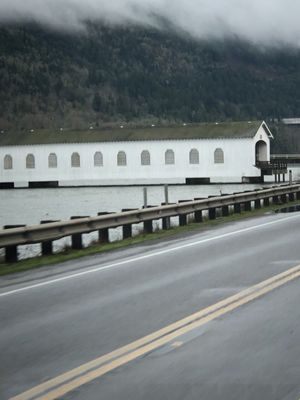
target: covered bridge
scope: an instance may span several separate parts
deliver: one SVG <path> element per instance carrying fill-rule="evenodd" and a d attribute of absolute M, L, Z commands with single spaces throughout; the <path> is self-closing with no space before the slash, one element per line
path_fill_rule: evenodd
<path fill-rule="evenodd" d="M 156 126 L 137 128 L 122 127 L 115 129 L 63 130 L 6 131 L 0 133 L 0 187 L 84 186 L 117 185 L 208 183 L 226 183 L 255 182 L 263 180 L 263 174 L 270 162 L 270 141 L 273 137 L 265 121 L 246 121 L 246 122 L 186 124 L 163 127 Z"/>

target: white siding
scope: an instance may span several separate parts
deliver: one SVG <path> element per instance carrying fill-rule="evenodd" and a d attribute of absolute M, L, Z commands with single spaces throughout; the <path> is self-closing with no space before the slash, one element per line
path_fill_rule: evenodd
<path fill-rule="evenodd" d="M 118 185 L 127 184 L 162 183 L 184 183 L 186 178 L 196 178 L 207 177 L 211 178 L 211 182 L 241 182 L 243 176 L 252 177 L 260 177 L 260 170 L 254 167 L 255 161 L 255 143 L 262 138 L 266 141 L 269 153 L 269 139 L 262 128 L 253 139 L 196 140 L 156 141 L 106 143 L 33 145 L 23 146 L 6 146 L 0 147 L 0 159 L 4 159 L 5 154 L 9 154 L 13 157 L 14 163 L 12 170 L 4 170 L 2 161 L 0 172 L 0 182 L 16 182 L 17 186 L 24 186 L 29 181 L 59 181 L 59 185 L 97 185 L 114 184 Z M 105 160 L 103 167 L 94 169 L 94 154 L 97 147 L 101 147 L 101 151 Z M 214 152 L 216 148 L 222 148 L 225 156 L 224 164 L 214 164 Z M 151 158 L 151 165 L 146 168 L 141 165 L 141 154 L 146 148 Z M 117 156 L 120 149 L 126 153 L 127 165 L 120 168 L 117 164 Z M 175 156 L 175 164 L 165 165 L 165 154 L 168 149 L 173 149 Z M 199 153 L 200 164 L 190 164 L 189 157 L 191 149 L 197 149 Z M 35 169 L 25 169 L 26 154 L 33 154 L 35 158 Z M 55 153 L 59 162 L 57 168 L 48 168 L 48 157 L 50 153 Z M 80 156 L 80 168 L 71 168 L 71 155 L 77 152 Z"/>

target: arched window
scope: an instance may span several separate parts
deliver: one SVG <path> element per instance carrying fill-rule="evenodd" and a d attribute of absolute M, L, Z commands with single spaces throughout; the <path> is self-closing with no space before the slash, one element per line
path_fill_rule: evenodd
<path fill-rule="evenodd" d="M 175 164 L 175 155 L 173 150 L 168 149 L 165 153 L 165 164 L 171 165 L 169 164 Z"/>
<path fill-rule="evenodd" d="M 74 167 L 80 167 L 80 157 L 79 153 L 75 152 L 74 152 L 71 157 L 71 166 Z"/>
<path fill-rule="evenodd" d="M 224 162 L 224 153 L 222 149 L 221 148 L 217 148 L 214 153 L 214 163 L 217 164 L 223 164 Z"/>
<path fill-rule="evenodd" d="M 94 155 L 94 165 L 95 167 L 99 167 L 103 166 L 103 156 L 101 152 L 96 152 Z"/>
<path fill-rule="evenodd" d="M 189 155 L 189 163 L 192 164 L 199 164 L 199 153 L 197 149 L 191 149 Z"/>
<path fill-rule="evenodd" d="M 117 155 L 117 165 L 120 166 L 126 166 L 127 164 L 126 153 L 123 151 L 119 151 Z"/>
<path fill-rule="evenodd" d="M 34 169 L 35 167 L 35 158 L 33 154 L 28 154 L 26 157 L 26 168 L 29 169 Z"/>
<path fill-rule="evenodd" d="M 11 155 L 5 155 L 4 160 L 4 168 L 5 170 L 12 169 L 13 167 L 13 160 Z"/>
<path fill-rule="evenodd" d="M 50 153 L 48 157 L 48 167 L 51 168 L 57 168 L 57 157 L 55 153 Z"/>
<path fill-rule="evenodd" d="M 142 150 L 141 157 L 141 165 L 150 165 L 151 162 L 150 157 L 150 152 L 148 150 L 144 150 L 143 152 Z"/>

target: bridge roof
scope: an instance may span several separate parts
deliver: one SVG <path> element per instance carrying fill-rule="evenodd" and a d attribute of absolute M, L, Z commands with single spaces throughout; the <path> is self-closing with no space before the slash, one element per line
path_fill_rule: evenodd
<path fill-rule="evenodd" d="M 0 146 L 19 145 L 50 144 L 79 143 L 137 141 L 168 140 L 214 139 L 253 138 L 264 121 L 244 121 L 242 122 L 208 123 L 194 124 L 187 124 L 167 126 L 109 128 L 102 129 L 74 130 L 66 129 L 62 130 L 48 129 L 29 131 L 30 130 L 10 131 L 5 131 L 0 133 Z M 273 137 L 265 124 L 263 126 L 270 137 Z"/>

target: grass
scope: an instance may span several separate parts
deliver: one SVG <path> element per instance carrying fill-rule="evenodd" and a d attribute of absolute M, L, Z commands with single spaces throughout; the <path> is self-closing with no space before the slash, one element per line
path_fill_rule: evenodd
<path fill-rule="evenodd" d="M 202 223 L 189 222 L 187 226 L 177 226 L 167 230 L 160 230 L 150 234 L 143 233 L 131 238 L 110 243 L 103 244 L 97 243 L 81 250 L 73 250 L 69 248 L 59 253 L 47 256 L 40 256 L 19 261 L 19 262 L 10 264 L 4 263 L 0 263 L 0 276 L 22 272 L 42 267 L 65 262 L 71 260 L 77 259 L 91 255 L 107 252 L 150 241 L 162 239 L 189 232 L 196 231 L 202 231 L 211 227 L 226 223 L 232 222 L 243 219 L 262 215 L 268 212 L 273 212 L 280 207 L 292 206 L 300 203 L 296 201 L 294 202 L 289 202 L 283 205 L 272 205 L 268 207 L 262 207 L 261 209 L 244 212 L 244 211 L 240 214 L 231 214 L 227 217 L 219 217 L 214 220 L 205 219 Z"/>

